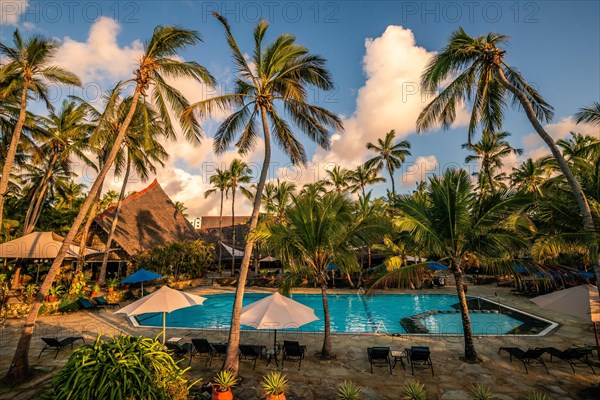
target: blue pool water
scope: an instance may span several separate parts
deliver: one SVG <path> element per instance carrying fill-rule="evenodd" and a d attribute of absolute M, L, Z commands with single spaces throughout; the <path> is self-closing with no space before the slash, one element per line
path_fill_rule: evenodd
<path fill-rule="evenodd" d="M 384 326 L 388 333 L 407 333 L 399 322 L 403 318 L 431 310 L 455 310 L 451 306 L 457 303 L 456 295 L 432 294 L 377 294 L 368 296 L 346 295 L 329 295 L 329 305 L 333 332 L 374 333 L 378 326 Z M 226 294 L 207 295 L 203 305 L 177 310 L 167 315 L 166 323 L 168 327 L 223 329 L 229 327 L 234 294 Z M 523 323 L 505 314 L 470 313 L 474 334 L 505 334 Z M 426 326 L 431 334 L 462 334 L 461 314 L 435 314 L 423 318 L 421 322 Z M 320 319 L 298 328 L 302 331 L 323 331 L 323 316 L 321 294 L 293 294 L 293 299 L 312 308 Z M 151 313 L 137 316 L 138 323 L 143 326 L 162 326 L 162 314 Z M 246 293 L 244 299 L 243 305 L 250 304 L 267 296 L 269 294 Z"/>

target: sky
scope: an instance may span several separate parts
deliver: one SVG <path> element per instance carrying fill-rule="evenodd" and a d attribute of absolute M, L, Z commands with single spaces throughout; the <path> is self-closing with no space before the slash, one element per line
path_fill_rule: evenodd
<path fill-rule="evenodd" d="M 100 92 L 133 75 L 135 63 L 156 25 L 177 25 L 200 32 L 204 42 L 181 53 L 182 59 L 198 61 L 218 79 L 220 91 L 232 87 L 235 71 L 221 25 L 211 14 L 215 10 L 228 19 L 242 52 L 250 55 L 253 48 L 252 29 L 262 17 L 271 23 L 266 39 L 270 41 L 282 33 L 294 33 L 298 42 L 326 59 L 336 85 L 335 90 L 328 92 L 309 91 L 311 103 L 330 109 L 343 119 L 345 130 L 333 134 L 331 150 L 318 149 L 302 132 L 295 132 L 308 151 L 309 165 L 301 169 L 292 167 L 282 151 L 275 150 L 268 178 L 292 180 L 299 185 L 324 177 L 324 170 L 336 165 L 351 169 L 374 155 L 366 149 L 366 143 L 375 141 L 393 128 L 397 136 L 410 142 L 412 154 L 395 174 L 398 192 L 411 192 L 417 182 L 451 167 L 463 167 L 473 171 L 478 167 L 463 163 L 467 152 L 460 146 L 467 141 L 468 104 L 458 110 L 456 123 L 448 130 L 435 129 L 418 135 L 414 130 L 417 116 L 430 99 L 419 91 L 420 74 L 430 58 L 444 47 L 451 33 L 462 26 L 472 36 L 496 32 L 511 36 L 505 61 L 519 70 L 555 109 L 555 117 L 545 128 L 556 139 L 567 137 L 571 130 L 600 137 L 599 128 L 575 124 L 573 116 L 580 108 L 600 99 L 600 2 L 596 1 L 288 1 L 108 1 L 50 1 L 0 0 L 0 41 L 10 43 L 13 30 L 18 27 L 24 36 L 38 34 L 60 41 L 55 63 L 79 75 L 84 84 L 82 89 L 53 88 L 53 102 L 58 106 L 66 95 L 74 94 L 96 102 Z M 208 179 L 217 167 L 225 167 L 238 156 L 234 147 L 219 156 L 212 151 L 212 136 L 226 113 L 201 122 L 206 138 L 196 148 L 183 141 L 164 143 L 171 156 L 165 166 L 158 170 L 156 178 L 173 200 L 185 202 L 190 218 L 218 214 L 218 196 L 206 200 L 202 194 L 210 187 Z M 506 114 L 503 129 L 511 133 L 510 143 L 525 153 L 505 160 L 506 172 L 530 156 L 536 158 L 549 153 L 521 111 L 512 108 Z M 187 81 L 172 82 L 192 102 L 215 95 L 215 90 Z M 257 179 L 263 154 L 261 142 L 245 158 Z M 133 176 L 128 183 L 128 190 L 140 190 L 148 184 Z M 243 199 L 236 208 L 237 215 L 249 214 L 252 205 Z M 119 189 L 122 182 L 119 177 L 110 176 L 105 189 Z M 91 184 L 92 173 L 81 166 L 78 180 Z M 372 188 L 374 195 L 385 195 L 389 180 Z M 33 104 L 31 110 L 43 114 L 47 112 L 41 104 Z"/>

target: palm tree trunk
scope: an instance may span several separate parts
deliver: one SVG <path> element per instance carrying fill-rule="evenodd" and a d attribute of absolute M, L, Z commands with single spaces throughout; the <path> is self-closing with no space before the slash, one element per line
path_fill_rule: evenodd
<path fill-rule="evenodd" d="M 331 327 L 329 307 L 328 303 L 327 290 L 327 284 L 324 278 L 321 281 L 321 292 L 323 305 L 324 317 L 324 340 L 322 349 L 321 353 L 321 357 L 326 358 L 333 358 L 334 356 L 332 349 L 331 332 Z"/>
<path fill-rule="evenodd" d="M 222 189 L 221 192 L 220 206 L 219 225 L 219 233 L 218 242 L 219 246 L 218 265 L 219 273 L 221 272 L 222 266 L 222 220 L 223 210 L 224 196 L 224 192 Z"/>
<path fill-rule="evenodd" d="M 477 362 L 478 358 L 474 344 L 470 319 L 464 286 L 463 276 L 459 261 L 455 261 L 455 264 L 453 273 L 455 278 L 458 297 L 464 333 L 464 352 L 465 350 L 464 358 L 466 362 Z"/>
<path fill-rule="evenodd" d="M 30 83 L 30 78 L 25 77 L 23 84 L 23 87 L 21 97 L 21 103 L 19 116 L 12 135 L 9 147 L 2 171 L 2 175 L 0 178 L 0 230 L 3 225 L 3 209 L 9 182 L 20 139 L 26 116 L 28 87 Z"/>
<path fill-rule="evenodd" d="M 254 240 L 249 236 L 246 243 L 238 281 L 232 313 L 231 323 L 226 361 L 224 366 L 228 369 L 232 369 L 236 374 L 238 370 L 240 333 L 240 319 L 242 304 L 250 261 Z M 254 231 L 257 225 L 261 203 L 261 194 L 263 191 L 266 180 L 270 162 L 271 154 L 271 147 L 269 127 L 265 107 L 261 105 L 261 111 L 265 150 L 263 163 L 259 180 L 253 204 L 253 209 L 249 228 L 250 232 Z"/>
<path fill-rule="evenodd" d="M 80 249 L 78 257 L 78 261 L 76 269 L 76 272 L 81 272 L 85 263 L 86 250 L 87 244 L 87 240 L 91 226 L 96 215 L 100 201 L 100 197 L 102 190 L 102 185 L 101 185 L 96 195 L 89 212 L 84 226 L 81 232 L 81 236 L 79 246 Z"/>
<path fill-rule="evenodd" d="M 236 190 L 235 185 L 232 189 L 232 216 L 231 220 L 232 230 L 232 254 L 231 273 L 232 278 L 235 274 L 235 252 L 236 240 L 235 217 L 235 194 Z"/>
<path fill-rule="evenodd" d="M 393 198 L 395 199 L 395 193 L 396 195 L 395 188 L 395 182 L 393 172 L 394 171 L 390 168 L 388 168 L 389 174 L 390 174 L 392 189 Z"/>
<path fill-rule="evenodd" d="M 58 158 L 58 152 L 54 152 L 53 156 L 48 165 L 48 169 L 44 175 L 40 184 L 36 189 L 32 203 L 35 206 L 29 207 L 24 224 L 24 235 L 31 233 L 35 227 L 41 213 L 41 209 L 44 201 L 48 186 L 48 183 L 53 174 L 54 169 Z"/>
<path fill-rule="evenodd" d="M 580 209 L 582 215 L 583 227 L 584 232 L 588 246 L 589 253 L 596 279 L 596 284 L 600 294 L 600 263 L 598 251 L 598 243 L 592 214 L 588 202 L 581 186 L 573 174 L 567 162 L 553 140 L 551 136 L 547 133 L 538 120 L 531 104 L 525 94 L 511 83 L 506 78 L 500 66 L 498 66 L 497 70 L 501 83 L 518 98 L 532 126 L 538 134 L 550 149 L 568 183 Z"/>
<path fill-rule="evenodd" d="M 115 213 L 107 239 L 105 251 L 103 257 L 102 263 L 97 283 L 100 285 L 104 284 L 106 279 L 107 265 L 110 252 L 110 249 L 118 223 L 118 220 L 122 205 L 122 202 L 125 196 L 125 191 L 127 186 L 127 182 L 130 174 L 131 166 L 131 161 L 129 156 L 129 152 L 127 152 L 126 168 L 122 185 L 118 201 L 116 207 Z"/>
<path fill-rule="evenodd" d="M 23 381 L 30 375 L 29 360 L 29 351 L 33 333 L 38 313 L 46 295 L 62 265 L 69 248 L 98 192 L 110 168 L 114 162 L 124 140 L 126 132 L 131 122 L 134 115 L 140 94 L 140 85 L 138 84 L 133 95 L 130 109 L 119 131 L 105 163 L 100 172 L 81 207 L 79 212 L 62 244 L 60 249 L 47 275 L 38 292 L 29 312 L 8 371 L 6 375 L 6 380 L 17 383 Z"/>

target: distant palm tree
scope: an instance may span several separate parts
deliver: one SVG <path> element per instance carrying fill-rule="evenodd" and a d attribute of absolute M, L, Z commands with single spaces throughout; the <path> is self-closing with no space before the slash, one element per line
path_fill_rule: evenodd
<path fill-rule="evenodd" d="M 220 193 L 220 197 L 219 230 L 219 254 L 218 265 L 219 271 L 221 271 L 222 255 L 222 224 L 223 212 L 224 198 L 227 198 L 230 184 L 229 183 L 229 171 L 218 168 L 215 174 L 211 176 L 209 180 L 212 185 L 212 188 L 204 192 L 204 197 L 206 198 L 212 194 L 218 191 Z"/>
<path fill-rule="evenodd" d="M 326 181 L 328 185 L 333 187 L 338 194 L 343 192 L 347 190 L 349 186 L 351 178 L 351 171 L 350 171 L 337 165 L 330 169 L 325 171 L 327 176 Z"/>
<path fill-rule="evenodd" d="M 342 122 L 336 115 L 325 109 L 308 103 L 308 87 L 313 86 L 318 89 L 329 90 L 335 86 L 329 72 L 325 67 L 325 60 L 319 56 L 310 54 L 306 48 L 296 43 L 294 35 L 282 34 L 267 46 L 262 43 L 268 27 L 267 21 L 258 22 L 254 30 L 254 48 L 250 63 L 241 51 L 225 18 L 214 14 L 224 26 L 227 40 L 238 72 L 234 93 L 220 95 L 194 104 L 189 110 L 190 115 L 195 111 L 201 116 L 210 115 L 219 110 L 235 110 L 218 128 L 215 138 L 215 150 L 219 153 L 224 151 L 233 143 L 236 134 L 241 134 L 235 145 L 243 155 L 252 149 L 260 135 L 257 120 L 261 123 L 264 148 L 264 158 L 257 186 L 250 223 L 250 232 L 256 228 L 262 199 L 262 194 L 270 164 L 271 152 L 271 126 L 276 141 L 295 164 L 306 163 L 307 157 L 304 148 L 280 113 L 285 112 L 298 129 L 324 148 L 329 148 L 330 129 L 342 129 Z M 240 317 L 245 287 L 254 241 L 250 238 L 246 243 L 234 302 L 225 367 L 238 372 Z"/>
<path fill-rule="evenodd" d="M 524 192 L 540 196 L 543 194 L 542 187 L 549 177 L 552 169 L 548 162 L 543 159 L 541 160 L 533 161 L 530 157 L 517 168 L 514 168 L 510 176 L 511 184 Z"/>
<path fill-rule="evenodd" d="M 52 111 L 52 107 L 47 96 L 48 88 L 46 82 L 80 86 L 81 82 L 77 76 L 57 66 L 52 64 L 58 45 L 56 41 L 44 38 L 40 36 L 34 36 L 24 42 L 17 28 L 13 34 L 14 48 L 0 42 L 0 55 L 5 57 L 6 72 L 10 75 L 11 84 L 7 86 L 14 90 L 17 86 L 21 90 L 19 115 L 12 133 L 10 144 L 4 163 L 0 180 L 0 226 L 2 226 L 3 212 L 5 197 L 15 157 L 20 140 L 27 113 L 28 96 L 32 95 L 45 101 L 48 108 Z"/>
<path fill-rule="evenodd" d="M 135 114 L 140 96 L 146 97 L 150 91 L 149 99 L 164 121 L 173 122 L 164 127 L 170 137 L 175 137 L 174 114 L 184 135 L 189 140 L 198 139 L 202 133 L 197 122 L 188 118 L 183 118 L 181 113 L 188 106 L 188 102 L 180 92 L 165 81 L 165 77 L 174 78 L 186 77 L 201 83 L 214 84 L 214 79 L 205 68 L 194 62 L 187 62 L 177 59 L 179 51 L 198 42 L 200 38 L 197 32 L 170 26 L 157 26 L 154 31 L 152 37 L 144 46 L 144 53 L 141 57 L 134 78 L 122 83 L 119 87 L 135 81 L 131 105 L 126 117 L 108 152 L 104 163 L 66 237 L 31 307 L 12 361 L 6 376 L 11 382 L 20 382 L 30 374 L 28 359 L 30 345 L 37 315 L 42 303 L 60 268 L 77 232 L 82 224 L 103 182 L 119 153 L 130 124 Z M 119 90 L 115 90 L 113 98 L 119 96 Z M 6 46 L 1 49 L 6 53 Z M 15 52 L 15 60 L 19 56 Z M 28 94 L 24 90 L 24 97 Z M 42 53 L 48 54 L 48 50 Z"/>
<path fill-rule="evenodd" d="M 596 277 L 597 286 L 600 293 L 600 266 L 597 237 L 592 213 L 583 189 L 553 139 L 541 124 L 552 120 L 553 109 L 534 88 L 528 85 L 523 76 L 504 61 L 506 52 L 500 47 L 509 41 L 507 36 L 489 32 L 486 36 L 471 37 L 461 27 L 452 34 L 446 47 L 432 58 L 421 77 L 421 86 L 425 92 L 438 95 L 423 109 L 417 120 L 417 132 L 426 131 L 441 122 L 442 128 L 449 128 L 456 118 L 456 110 L 459 105 L 467 102 L 473 104 L 468 132 L 470 142 L 478 126 L 482 125 L 483 130 L 493 132 L 500 130 L 509 100 L 522 108 L 535 131 L 549 148 L 567 182 L 580 210 L 583 228 L 589 248 L 589 254 Z M 440 88 L 449 78 L 453 80 L 437 94 Z M 584 115 L 591 115 L 584 111 Z"/>
<path fill-rule="evenodd" d="M 57 191 L 59 195 L 59 199 L 57 205 L 58 208 L 65 209 L 73 209 L 77 203 L 82 201 L 85 197 L 84 189 L 86 188 L 85 184 L 79 183 L 74 182 L 73 180 L 69 180 L 68 182 L 57 185 Z"/>
<path fill-rule="evenodd" d="M 374 169 L 378 171 L 385 167 L 390 175 L 393 197 L 395 197 L 395 190 L 394 171 L 400 168 L 406 157 L 411 155 L 410 150 L 410 143 L 406 140 L 394 143 L 395 135 L 395 130 L 390 130 L 383 139 L 378 139 L 376 144 L 369 142 L 366 148 L 379 154 L 372 158 L 365 163 L 366 167 Z"/>
<path fill-rule="evenodd" d="M 232 277 L 235 273 L 235 248 L 236 244 L 235 211 L 235 205 L 236 193 L 238 189 L 242 190 L 246 189 L 242 184 L 250 183 L 252 178 L 252 171 L 245 162 L 239 159 L 234 159 L 227 170 L 228 174 L 229 191 L 231 192 L 232 198 L 231 208 L 232 214 L 231 218 L 232 234 L 232 258 L 231 271 Z"/>
<path fill-rule="evenodd" d="M 186 213 L 187 209 L 187 208 L 183 202 L 177 201 L 174 204 L 175 207 L 178 212 L 180 212 L 186 219 L 189 215 Z"/>
<path fill-rule="evenodd" d="M 577 119 L 577 123 L 586 123 L 594 125 L 600 125 L 600 102 L 594 102 L 591 106 L 582 108 L 580 110 L 576 115 Z"/>
<path fill-rule="evenodd" d="M 377 172 L 375 169 L 367 167 L 365 164 L 360 164 L 362 165 L 357 166 L 355 170 L 351 172 L 350 179 L 353 184 L 350 188 L 352 193 L 355 193 L 360 190 L 363 197 L 367 196 L 365 190 L 366 186 L 376 184 L 381 182 L 385 182 L 385 178 L 378 176 Z"/>
<path fill-rule="evenodd" d="M 277 183 L 276 190 L 273 207 L 274 206 L 275 217 L 279 220 L 283 219 L 285 216 L 285 211 L 292 201 L 296 189 L 296 185 L 293 183 L 284 181 L 280 182 L 278 178 Z"/>

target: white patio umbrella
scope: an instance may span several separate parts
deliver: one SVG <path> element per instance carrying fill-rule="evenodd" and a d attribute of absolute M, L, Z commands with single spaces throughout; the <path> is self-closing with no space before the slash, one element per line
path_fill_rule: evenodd
<path fill-rule="evenodd" d="M 276 353 L 276 337 L 278 328 L 296 328 L 319 319 L 315 314 L 313 309 L 280 294 L 277 292 L 272 295 L 243 307 L 241 315 L 241 324 L 251 326 L 257 329 L 274 329 L 274 350 Z"/>
<path fill-rule="evenodd" d="M 147 313 L 156 312 L 161 312 L 163 319 L 163 344 L 165 343 L 166 331 L 166 314 L 178 309 L 184 308 L 197 305 L 202 305 L 206 298 L 199 296 L 190 294 L 164 286 L 152 294 L 142 298 L 115 312 L 116 313 L 122 313 L 131 316 Z"/>
<path fill-rule="evenodd" d="M 600 358 L 600 344 L 598 336 L 597 324 L 600 320 L 600 297 L 597 287 L 587 284 L 553 292 L 530 299 L 539 306 L 544 309 L 558 312 L 581 318 L 593 322 L 597 350 Z"/>

